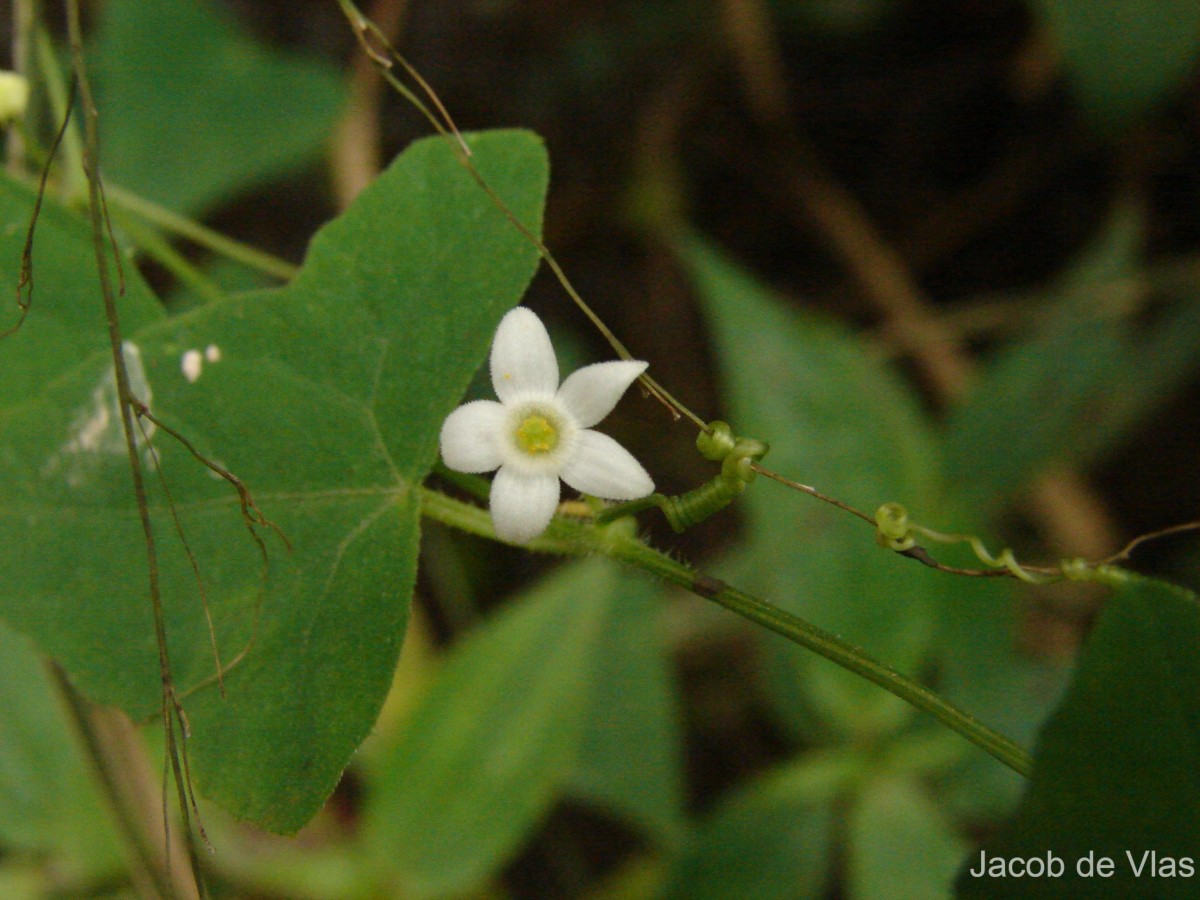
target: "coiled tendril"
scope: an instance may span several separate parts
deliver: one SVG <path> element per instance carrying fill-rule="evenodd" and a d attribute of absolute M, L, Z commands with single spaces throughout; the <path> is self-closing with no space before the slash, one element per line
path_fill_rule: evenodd
<path fill-rule="evenodd" d="M 1001 574 L 1005 572 L 1023 581 L 1034 584 L 1043 584 L 1064 579 L 1078 581 L 1119 579 L 1120 571 L 1111 566 L 1090 563 L 1082 559 L 1063 560 L 1057 568 L 1035 567 L 1023 565 L 1017 561 L 1011 549 L 1006 547 L 997 555 L 991 554 L 980 539 L 975 535 L 945 534 L 911 521 L 906 508 L 896 502 L 882 504 L 875 512 L 876 540 L 880 545 L 897 552 L 921 557 L 918 536 L 942 544 L 967 543 L 978 560 L 997 572 L 983 572 L 960 570 L 938 565 L 943 569 L 964 574 Z"/>
<path fill-rule="evenodd" d="M 728 423 L 717 420 L 708 424 L 708 430 L 700 432 L 696 442 L 697 449 L 706 459 L 721 463 L 720 473 L 713 479 L 697 488 L 675 497 L 656 493 L 644 498 L 608 508 L 598 515 L 596 521 L 600 524 L 653 507 L 661 509 L 672 529 L 679 533 L 703 521 L 729 504 L 757 476 L 753 465 L 768 452 L 768 445 L 758 440 L 734 436 Z"/>

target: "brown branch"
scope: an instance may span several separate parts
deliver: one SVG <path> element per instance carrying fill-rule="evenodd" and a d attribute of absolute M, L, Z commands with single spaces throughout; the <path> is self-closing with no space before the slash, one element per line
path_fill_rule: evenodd
<path fill-rule="evenodd" d="M 88 186 L 88 209 L 94 256 L 106 320 L 120 415 L 130 469 L 131 479 L 145 546 L 149 600 L 152 608 L 162 693 L 161 711 L 166 743 L 167 768 L 173 774 L 180 813 L 183 820 L 183 837 L 197 891 L 204 894 L 204 880 L 192 829 L 193 821 L 202 839 L 204 835 L 194 794 L 187 759 L 188 725 L 175 686 L 168 645 L 155 534 L 151 515 L 134 419 L 134 396 L 125 359 L 123 337 L 109 262 L 112 233 L 106 218 L 98 157 L 100 143 L 97 124 L 98 115 L 87 71 L 79 0 L 66 0 L 66 13 L 73 71 L 77 80 L 85 131 L 84 169 Z M 162 812 L 164 829 L 169 831 L 166 799 L 164 794 Z"/>
<path fill-rule="evenodd" d="M 21 262 L 16 289 L 16 301 L 19 311 L 18 319 L 12 326 L 0 333 L 0 338 L 8 337 L 20 330 L 31 307 L 34 287 L 33 268 L 33 249 L 35 232 L 45 195 L 51 167 L 69 126 L 77 90 L 77 79 L 72 76 L 62 123 L 54 138 L 40 175 L 38 187 L 21 257 Z"/>

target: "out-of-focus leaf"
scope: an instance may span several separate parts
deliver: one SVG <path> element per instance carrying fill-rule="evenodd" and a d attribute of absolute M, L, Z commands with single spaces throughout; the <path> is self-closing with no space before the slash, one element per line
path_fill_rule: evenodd
<path fill-rule="evenodd" d="M 1200 660 L 1200 604 L 1193 594 L 1163 583 L 1133 576 L 1109 601 L 1087 643 L 1067 695 L 1042 732 L 1027 793 L 1010 824 L 983 848 L 989 858 L 1042 857 L 1050 853 L 1064 862 L 1062 878 L 973 877 L 968 870 L 979 866 L 979 854 L 971 854 L 956 884 L 959 897 L 1023 897 L 1154 898 L 1194 896 L 1197 859 L 1194 836 L 1200 832 Z M 1112 877 L 1080 877 L 1076 865 L 1089 856 L 1113 860 Z"/>
<path fill-rule="evenodd" d="M 69 883 L 99 882 L 119 872 L 123 862 L 111 823 L 103 809 L 88 769 L 41 661 L 29 641 L 0 623 L 0 844 L 10 850 L 19 849 L 47 854 L 61 879 Z"/>
<path fill-rule="evenodd" d="M 334 804 L 326 806 L 296 837 L 274 836 L 234 822 L 218 809 L 202 807 L 207 835 L 213 847 L 214 880 L 237 885 L 237 897 L 285 897 L 289 900 L 363 900 L 376 894 L 370 868 L 364 865 L 360 849 L 348 838 L 344 821 L 340 821 Z"/>
<path fill-rule="evenodd" d="M 1113 449 L 1134 427 L 1170 401 L 1172 397 L 1200 367 L 1200 293 L 1193 290 L 1186 296 L 1179 296 L 1145 330 L 1131 333 L 1125 341 L 1120 356 L 1112 361 L 1109 378 L 1109 389 L 1099 398 L 1088 419 L 1088 428 L 1080 437 L 1071 455 L 1083 461 L 1090 461 Z"/>
<path fill-rule="evenodd" d="M 330 63 L 292 51 L 264 47 L 246 34 L 226 5 L 206 0 L 142 0 L 104 4 L 92 55 L 100 90 L 102 156 L 106 173 L 115 183 L 177 211 L 195 215 L 243 190 L 284 175 L 318 156 L 332 129 L 344 94 L 337 70 Z"/>
<path fill-rule="evenodd" d="M 454 649 L 391 751 L 381 755 L 377 787 L 368 802 L 365 840 L 381 870 L 393 873 L 409 897 L 460 895 L 500 866 L 544 815 L 572 772 L 590 712 L 618 581 L 612 565 L 594 559 L 565 568 L 471 634 Z"/>
<path fill-rule="evenodd" d="M 661 600 L 643 579 L 624 578 L 613 598 L 614 612 L 607 624 L 593 698 L 575 768 L 567 788 L 570 793 L 606 806 L 643 827 L 652 836 L 668 846 L 676 844 L 684 831 L 682 753 L 678 701 L 666 654 L 660 620 Z"/>
<path fill-rule="evenodd" d="M 668 875 L 663 897 L 669 900 L 738 900 L 750 897 L 767 900 L 822 896 L 829 878 L 832 859 L 836 799 L 847 778 L 862 770 L 863 760 L 849 756 L 803 758 L 785 768 L 760 777 L 721 804 L 698 828 Z"/>
<path fill-rule="evenodd" d="M 35 860 L 6 857 L 0 864 L 0 895 L 9 900 L 43 900 L 51 890 L 44 867 L 37 864 Z"/>
<path fill-rule="evenodd" d="M 1038 729 L 1060 699 L 1071 669 L 1067 663 L 1031 659 L 1021 653 L 1014 629 L 1020 615 L 1013 603 L 1026 588 L 1007 579 L 976 579 L 945 600 L 940 609 L 936 688 L 941 695 L 1022 746 L 1032 746 Z M 1026 784 L 1023 778 L 990 756 L 973 750 L 964 755 L 960 764 L 941 778 L 941 797 L 964 818 L 991 822 L 1013 810 Z"/>
<path fill-rule="evenodd" d="M 1035 0 L 1033 6 L 1048 26 L 1060 51 L 1068 78 L 1083 109 L 1096 125 L 1104 129 L 1121 128 L 1144 116 L 1168 95 L 1180 87 L 1200 54 L 1200 3 L 1195 0 Z"/>
<path fill-rule="evenodd" d="M 893 16 L 897 9 L 896 0 L 775 0 L 770 4 L 781 26 L 813 33 L 817 39 L 827 39 L 827 35 L 854 37 L 876 30 Z"/>
<path fill-rule="evenodd" d="M 952 413 L 947 424 L 946 469 L 956 498 L 977 517 L 985 518 L 1013 500 L 1036 475 L 1055 462 L 1086 466 L 1112 451 L 1135 426 L 1163 404 L 1200 368 L 1200 295 L 1190 288 L 1175 291 L 1170 303 L 1145 324 L 1128 316 L 1120 295 L 1143 290 L 1129 277 L 1139 253 L 1144 226 L 1136 209 L 1118 208 L 1105 231 L 1063 281 L 1049 321 L 999 353 L 964 402 Z"/>
<path fill-rule="evenodd" d="M 729 414 L 734 431 L 772 444 L 764 465 L 869 512 L 887 500 L 934 507 L 939 491 L 935 446 L 913 398 L 893 372 L 871 357 L 854 337 L 824 319 L 787 309 L 761 285 L 702 240 L 691 239 L 683 254 L 708 312 L 721 362 Z M 900 669 L 912 671 L 925 654 L 932 629 L 932 601 L 939 584 L 929 571 L 879 549 L 864 523 L 810 497 L 759 478 L 738 501 L 748 520 L 748 546 L 732 567 L 736 584 L 847 638 Z M 770 639 L 774 692 L 789 722 L 799 730 L 806 726 L 806 706 L 844 730 L 865 733 L 892 726 L 908 714 L 908 708 L 874 686 L 780 640 Z"/>
<path fill-rule="evenodd" d="M 236 494 L 160 430 L 153 436 L 165 478 L 199 568 L 226 664 L 246 655 L 226 672 L 224 700 L 215 689 L 213 654 L 195 580 L 154 473 L 148 472 L 174 672 L 191 721 L 191 770 L 203 792 L 238 816 L 279 831 L 295 831 L 318 809 L 375 719 L 390 683 L 407 618 L 418 534 L 417 486 L 434 461 L 440 424 L 462 395 L 503 313 L 517 302 L 533 273 L 537 256 L 473 182 L 444 140 L 413 144 L 348 211 L 317 234 L 301 274 L 283 289 L 240 296 L 128 332 L 135 393 L 204 453 L 240 476 L 293 543 L 290 555 L 265 531 L 271 566 L 264 586 L 262 560 L 240 521 Z M 19 334 L 0 345 L 0 354 L 44 352 L 60 375 L 24 391 L 15 384 L 0 395 L 0 572 L 0 615 L 61 661 L 84 692 L 142 718 L 158 709 L 160 680 L 146 584 L 146 560 L 105 351 L 104 320 L 87 278 L 41 300 L 49 310 L 81 306 L 94 312 L 74 317 L 73 343 L 40 326 L 40 302 Z M 538 229 L 547 176 L 545 151 L 536 137 L 519 131 L 471 136 L 475 162 L 524 220 Z M 40 230 L 36 249 L 88 267 L 91 244 L 75 231 Z M 189 352 L 203 361 L 190 380 L 180 367 Z M 0 281 L 15 282 L 11 257 L 0 260 Z"/>
<path fill-rule="evenodd" d="M 1048 464 L 1068 457 L 1079 444 L 1079 437 L 1096 427 L 1108 393 L 1121 390 L 1112 380 L 1115 362 L 1126 352 L 1126 325 L 1117 313 L 1096 303 L 1097 286 L 1129 274 L 1140 250 L 1145 225 L 1139 213 L 1129 206 L 1116 209 L 1105 229 L 1061 281 L 1049 318 L 1029 335 L 1004 348 L 984 371 L 965 400 L 950 414 L 946 428 L 946 474 L 955 500 L 981 520 L 1010 502 L 1022 488 Z M 1147 370 L 1154 370 L 1155 360 L 1143 360 Z"/>
<path fill-rule="evenodd" d="M 275 283 L 272 278 L 239 263 L 222 257 L 213 260 L 203 271 L 203 275 L 214 289 L 223 294 L 231 294 L 247 292 L 271 287 Z M 172 314 L 180 314 L 202 306 L 212 300 L 207 291 L 201 291 L 197 285 L 182 284 L 164 299 L 164 305 Z"/>
<path fill-rule="evenodd" d="M 865 781 L 850 812 L 846 896 L 852 900 L 933 900 L 950 895 L 954 878 L 967 845 L 946 819 L 944 813 L 918 785 L 899 777 L 885 777 Z"/>

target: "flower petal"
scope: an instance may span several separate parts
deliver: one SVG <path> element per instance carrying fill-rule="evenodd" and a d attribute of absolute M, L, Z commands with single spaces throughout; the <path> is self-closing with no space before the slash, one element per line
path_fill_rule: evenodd
<path fill-rule="evenodd" d="M 497 536 L 503 540 L 515 543 L 526 543 L 542 534 L 553 516 L 559 501 L 560 488 L 558 476 L 548 474 L 528 475 L 516 472 L 510 466 L 502 466 L 492 483 L 490 498 L 491 515 Z"/>
<path fill-rule="evenodd" d="M 505 402 L 520 396 L 553 396 L 558 386 L 558 369 L 556 357 L 546 329 L 536 314 L 524 307 L 516 307 L 508 312 L 497 327 L 490 358 L 490 368 L 493 386 L 499 399 Z"/>
<path fill-rule="evenodd" d="M 560 473 L 562 479 L 571 487 L 581 492 L 611 500 L 629 500 L 646 496 L 654 490 L 653 482 L 639 462 L 614 439 L 593 430 L 582 430 L 575 438 L 576 443 L 571 456 Z"/>
<path fill-rule="evenodd" d="M 501 430 L 505 417 L 505 407 L 500 403 L 488 400 L 477 400 L 459 407 L 450 414 L 443 424 L 440 436 L 441 453 L 445 464 L 453 470 L 470 473 L 488 472 L 498 468 L 503 462 L 503 447 L 501 441 Z"/>
<path fill-rule="evenodd" d="M 620 398 L 636 378 L 646 370 L 648 363 L 641 361 L 613 361 L 589 365 L 576 371 L 565 380 L 558 391 L 557 398 L 582 428 L 588 428 L 598 423 L 610 413 Z"/>

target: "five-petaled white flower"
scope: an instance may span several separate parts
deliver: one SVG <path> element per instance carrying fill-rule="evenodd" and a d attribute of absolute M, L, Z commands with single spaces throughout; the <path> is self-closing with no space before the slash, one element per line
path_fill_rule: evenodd
<path fill-rule="evenodd" d="M 521 306 L 507 313 L 498 326 L 490 357 L 491 380 L 500 402 L 485 400 L 471 401 L 452 412 L 443 424 L 440 439 L 442 457 L 449 468 L 462 472 L 481 473 L 499 469 L 491 486 L 490 507 L 496 535 L 510 542 L 525 543 L 542 534 L 554 514 L 560 497 L 559 478 L 580 492 L 612 500 L 632 500 L 652 493 L 653 481 L 634 457 L 612 438 L 590 429 L 611 411 L 630 384 L 648 367 L 645 361 L 614 361 L 589 365 L 572 374 L 559 386 L 557 360 L 547 332 L 537 315 Z"/>

